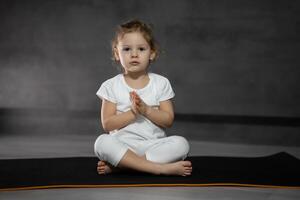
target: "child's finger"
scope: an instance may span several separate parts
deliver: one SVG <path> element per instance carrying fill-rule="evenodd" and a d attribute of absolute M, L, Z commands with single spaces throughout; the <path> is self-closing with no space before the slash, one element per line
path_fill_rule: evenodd
<path fill-rule="evenodd" d="M 131 99 L 131 100 L 135 105 L 140 106 L 141 106 L 142 102 L 143 102 L 139 95 L 134 91 L 132 91 L 131 93 L 130 91 Z"/>
<path fill-rule="evenodd" d="M 136 99 L 141 100 L 140 96 L 136 94 L 135 97 Z"/>
<path fill-rule="evenodd" d="M 136 94 L 134 91 L 131 91 L 130 94 L 130 98 L 133 100 L 135 100 L 137 95 Z"/>
<path fill-rule="evenodd" d="M 134 91 L 133 91 L 130 93 L 134 96 L 136 96 L 138 94 Z"/>
<path fill-rule="evenodd" d="M 135 102 L 135 96 L 133 92 L 130 92 L 130 100 L 133 102 Z"/>
<path fill-rule="evenodd" d="M 139 103 L 137 104 L 141 103 L 141 99 L 139 98 L 135 98 L 135 102 Z"/>

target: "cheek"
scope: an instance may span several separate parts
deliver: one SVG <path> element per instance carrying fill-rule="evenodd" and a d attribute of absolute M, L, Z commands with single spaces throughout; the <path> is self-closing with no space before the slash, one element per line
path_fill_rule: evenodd
<path fill-rule="evenodd" d="M 141 57 L 143 57 L 145 59 L 151 58 L 150 57 L 151 54 L 148 52 L 143 52 L 142 54 L 141 52 Z"/>
<path fill-rule="evenodd" d="M 119 60 L 122 66 L 126 66 L 127 65 L 129 61 L 128 60 L 130 59 L 126 58 L 129 56 L 124 55 L 120 55 L 119 59 L 120 57 L 120 60 Z"/>
<path fill-rule="evenodd" d="M 126 66 L 126 61 L 124 59 L 120 59 L 120 62 L 122 66 Z"/>
<path fill-rule="evenodd" d="M 124 59 L 125 61 L 128 56 L 126 53 L 123 52 L 121 53 L 119 53 L 119 59 L 124 61 Z"/>

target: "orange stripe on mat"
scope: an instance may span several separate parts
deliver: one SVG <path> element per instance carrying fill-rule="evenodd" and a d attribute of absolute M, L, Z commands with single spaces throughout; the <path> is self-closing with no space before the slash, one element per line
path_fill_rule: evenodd
<path fill-rule="evenodd" d="M 300 186 L 285 186 L 265 185 L 247 184 L 227 183 L 211 183 L 209 184 L 127 184 L 129 185 L 123 184 L 119 185 L 115 184 L 111 185 L 58 185 L 40 186 L 24 187 L 10 188 L 6 188 L 0 189 L 0 191 L 10 191 L 31 190 L 42 189 L 73 188 L 119 188 L 140 187 L 212 187 L 216 186 L 221 187 L 219 186 L 230 187 L 253 187 L 260 188 L 281 189 L 295 189 L 300 190 Z"/>

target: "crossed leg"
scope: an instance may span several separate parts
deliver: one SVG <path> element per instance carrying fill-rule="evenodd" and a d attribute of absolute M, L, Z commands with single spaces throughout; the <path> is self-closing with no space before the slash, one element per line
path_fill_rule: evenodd
<path fill-rule="evenodd" d="M 169 175 L 179 175 L 184 176 L 191 175 L 192 171 L 192 163 L 189 161 L 182 161 L 183 158 L 188 152 L 189 147 L 187 142 L 184 138 L 177 136 L 173 136 L 160 141 L 164 145 L 155 145 L 149 149 L 146 153 L 149 160 L 146 159 L 146 155 L 141 156 L 137 154 L 128 148 L 121 142 L 117 139 L 108 135 L 104 134 L 98 138 L 95 144 L 95 153 L 100 159 L 97 166 L 97 170 L 99 174 L 107 174 L 122 170 L 132 170 L 150 173 L 160 175 L 158 174 Z M 178 148 L 181 151 L 177 151 Z M 114 146 L 114 148 L 110 147 Z"/>
<path fill-rule="evenodd" d="M 146 156 L 139 156 L 130 150 L 127 150 L 123 157 L 120 161 L 117 167 L 112 166 L 112 165 L 105 161 L 99 161 L 98 164 L 97 170 L 99 174 L 107 174 L 115 172 L 116 170 L 125 169 L 130 169 L 138 171 L 145 172 L 158 175 L 177 175 L 186 176 L 191 175 L 192 171 L 192 163 L 189 161 L 178 161 L 176 162 L 163 164 L 150 161 L 146 160 Z"/>

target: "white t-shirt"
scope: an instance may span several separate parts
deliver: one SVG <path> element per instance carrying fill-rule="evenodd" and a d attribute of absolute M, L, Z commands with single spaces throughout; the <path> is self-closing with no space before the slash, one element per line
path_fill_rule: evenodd
<path fill-rule="evenodd" d="M 131 109 L 131 104 L 129 92 L 134 91 L 138 94 L 147 105 L 152 106 L 159 106 L 159 102 L 173 98 L 175 95 L 170 83 L 168 79 L 160 75 L 153 73 L 148 73 L 150 81 L 148 83 L 144 88 L 138 89 L 131 88 L 126 82 L 122 73 L 116 76 L 105 81 L 100 87 L 96 94 L 99 98 L 104 99 L 116 104 L 117 108 L 117 113 L 125 112 Z M 166 136 L 164 130 L 143 116 L 139 115 L 135 122 L 132 123 L 121 129 L 110 132 L 121 138 L 128 138 L 144 139 L 142 140 L 161 138 Z"/>

